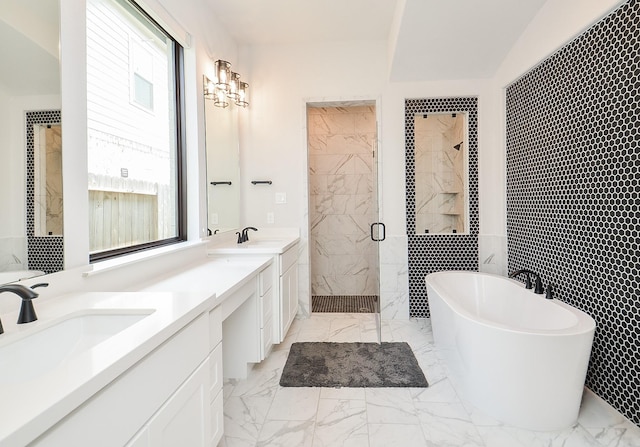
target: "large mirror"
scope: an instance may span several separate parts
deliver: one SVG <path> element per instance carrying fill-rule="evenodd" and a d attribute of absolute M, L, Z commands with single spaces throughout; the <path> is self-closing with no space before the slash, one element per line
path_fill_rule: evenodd
<path fill-rule="evenodd" d="M 237 229 L 240 225 L 240 180 L 239 159 L 238 108 L 233 106 L 223 108 L 214 105 L 214 100 L 205 99 L 206 139 L 207 182 L 208 226 L 210 233 L 219 233 Z"/>
<path fill-rule="evenodd" d="M 50 273 L 63 269 L 62 248 L 62 193 L 60 111 L 59 20 L 59 4 L 57 0 L 1 0 L 0 8 L 0 61 L 0 154 L 3 170 L 0 180 L 0 207 L 3 211 L 0 216 L 0 283 L 10 282 L 44 273 Z"/>
<path fill-rule="evenodd" d="M 467 217 L 468 213 L 468 114 L 463 112 L 449 112 L 445 113 L 418 113 L 414 115 L 415 191 L 415 234 L 439 234 L 464 233 L 468 231 Z"/>

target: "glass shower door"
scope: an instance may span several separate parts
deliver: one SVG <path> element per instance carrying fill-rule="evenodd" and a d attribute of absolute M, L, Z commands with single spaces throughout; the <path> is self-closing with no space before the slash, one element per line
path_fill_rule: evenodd
<path fill-rule="evenodd" d="M 381 333 L 382 329 L 381 322 L 381 305 L 380 301 L 381 297 L 380 288 L 380 242 L 384 241 L 386 234 L 386 229 L 384 223 L 380 222 L 378 175 L 378 163 L 379 157 L 377 129 L 372 144 L 372 155 L 373 159 L 371 164 L 372 184 L 372 188 L 370 222 L 370 235 L 372 247 L 371 254 L 372 258 L 370 264 L 373 270 L 372 275 L 375 289 L 374 316 L 376 328 L 377 343 L 381 343 L 382 339 Z"/>

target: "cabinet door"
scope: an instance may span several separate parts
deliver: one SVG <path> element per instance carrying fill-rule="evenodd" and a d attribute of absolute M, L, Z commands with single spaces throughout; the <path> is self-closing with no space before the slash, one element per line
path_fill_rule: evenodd
<path fill-rule="evenodd" d="M 289 279 L 289 285 L 290 289 L 289 296 L 289 313 L 290 317 L 288 323 L 286 326 L 285 336 L 293 320 L 296 316 L 298 308 L 298 264 L 296 263 L 290 268 Z"/>
<path fill-rule="evenodd" d="M 210 392 L 209 381 L 210 367 L 208 358 L 198 368 L 152 418 L 148 424 L 149 444 L 154 447 L 173 447 L 178 446 L 201 447 L 209 446 L 210 438 Z"/>
<path fill-rule="evenodd" d="M 280 341 L 284 340 L 286 334 L 291 311 L 290 306 L 291 293 L 290 280 L 290 273 L 291 269 L 288 269 L 280 278 L 280 291 L 281 295 L 280 308 L 280 325 L 278 329 L 279 332 L 278 336 Z"/>
<path fill-rule="evenodd" d="M 280 284 L 281 286 L 282 299 L 281 304 L 281 317 L 280 340 L 283 340 L 297 312 L 298 300 L 297 294 L 298 286 L 298 280 L 297 263 L 292 266 L 282 275 Z"/>

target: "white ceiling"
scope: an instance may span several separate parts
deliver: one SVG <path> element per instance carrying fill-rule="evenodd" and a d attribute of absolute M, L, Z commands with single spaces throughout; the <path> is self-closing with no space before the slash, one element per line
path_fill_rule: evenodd
<path fill-rule="evenodd" d="M 241 45 L 278 44 L 296 44 L 366 40 L 395 40 L 390 69 L 390 79 L 396 81 L 412 81 L 446 79 L 485 78 L 493 74 L 513 44 L 546 0 L 324 0 L 312 2 L 308 0 L 208 0 L 214 14 L 236 41 Z M 394 28 L 393 21 L 397 13 L 398 29 Z"/>
<path fill-rule="evenodd" d="M 385 40 L 389 34 L 397 0 L 321 0 L 317 1 L 303 0 L 207 0 L 218 20 L 239 44 L 289 44 L 362 40 Z"/>

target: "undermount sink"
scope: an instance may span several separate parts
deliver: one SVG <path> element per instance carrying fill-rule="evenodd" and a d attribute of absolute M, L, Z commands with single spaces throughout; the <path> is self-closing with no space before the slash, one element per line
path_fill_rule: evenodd
<path fill-rule="evenodd" d="M 151 309 L 130 310 L 124 311 L 112 310 L 100 312 L 88 312 L 69 316 L 42 328 L 38 328 L 33 332 L 14 340 L 0 340 L 0 382 L 11 383 L 27 381 L 37 377 L 53 369 L 64 361 L 75 355 L 88 350 L 140 321 L 152 313 Z"/>

